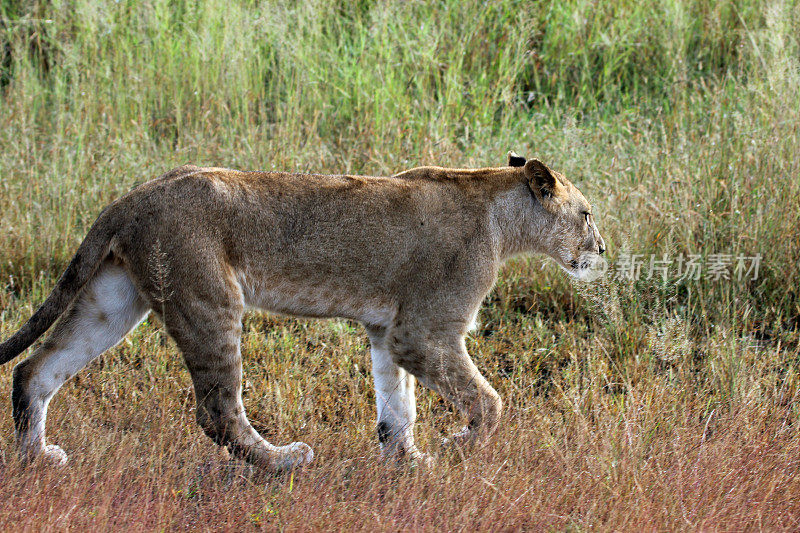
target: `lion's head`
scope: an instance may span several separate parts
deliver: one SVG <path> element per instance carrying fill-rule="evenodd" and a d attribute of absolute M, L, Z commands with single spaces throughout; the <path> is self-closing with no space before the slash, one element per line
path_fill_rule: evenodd
<path fill-rule="evenodd" d="M 561 174 L 552 170 L 536 158 L 528 160 L 510 151 L 508 163 L 510 167 L 522 167 L 530 192 L 535 199 L 533 207 L 537 221 L 537 233 L 531 240 L 536 243 L 534 251 L 544 253 L 551 257 L 570 275 L 583 280 L 592 279 L 602 261 L 600 256 L 605 250 L 605 243 L 597 228 L 590 204 L 579 190 Z"/>

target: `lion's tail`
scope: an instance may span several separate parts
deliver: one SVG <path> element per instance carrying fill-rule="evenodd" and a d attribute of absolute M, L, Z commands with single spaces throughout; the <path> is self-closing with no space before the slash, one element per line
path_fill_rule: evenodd
<path fill-rule="evenodd" d="M 67 268 L 60 277 L 55 287 L 44 302 L 25 324 L 14 334 L 0 345 L 0 364 L 4 364 L 14 358 L 27 348 L 51 326 L 75 298 L 83 286 L 92 278 L 100 263 L 109 253 L 114 232 L 107 208 L 98 218 L 90 229 Z"/>

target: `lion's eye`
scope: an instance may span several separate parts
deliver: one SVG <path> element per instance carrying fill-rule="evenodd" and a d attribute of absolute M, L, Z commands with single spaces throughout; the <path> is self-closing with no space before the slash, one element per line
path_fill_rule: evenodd
<path fill-rule="evenodd" d="M 584 213 L 584 215 L 587 226 L 590 226 L 590 218 L 591 214 L 587 212 Z"/>

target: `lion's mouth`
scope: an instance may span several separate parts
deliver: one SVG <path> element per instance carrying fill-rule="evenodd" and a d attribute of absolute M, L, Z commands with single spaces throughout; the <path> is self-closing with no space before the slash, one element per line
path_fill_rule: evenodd
<path fill-rule="evenodd" d="M 577 259 L 570 260 L 567 265 L 562 268 L 572 277 L 582 281 L 593 281 L 604 275 L 608 267 L 607 263 L 599 254 L 593 253 L 584 253 Z"/>
<path fill-rule="evenodd" d="M 580 275 L 581 272 L 591 268 L 594 263 L 593 258 L 583 257 L 579 260 L 573 260 L 569 261 L 569 269 L 564 269 L 568 271 L 571 270 L 573 275 Z"/>

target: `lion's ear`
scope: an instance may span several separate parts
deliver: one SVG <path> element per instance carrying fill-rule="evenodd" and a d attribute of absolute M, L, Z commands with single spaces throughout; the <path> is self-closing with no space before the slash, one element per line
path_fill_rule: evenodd
<path fill-rule="evenodd" d="M 564 192 L 563 187 L 549 168 L 544 163 L 537 159 L 531 159 L 526 162 L 524 170 L 528 180 L 529 186 L 537 198 L 543 202 L 548 202 L 564 196 Z"/>
<path fill-rule="evenodd" d="M 521 167 L 525 166 L 526 162 L 526 158 L 517 154 L 513 151 L 508 151 L 508 167 Z"/>

